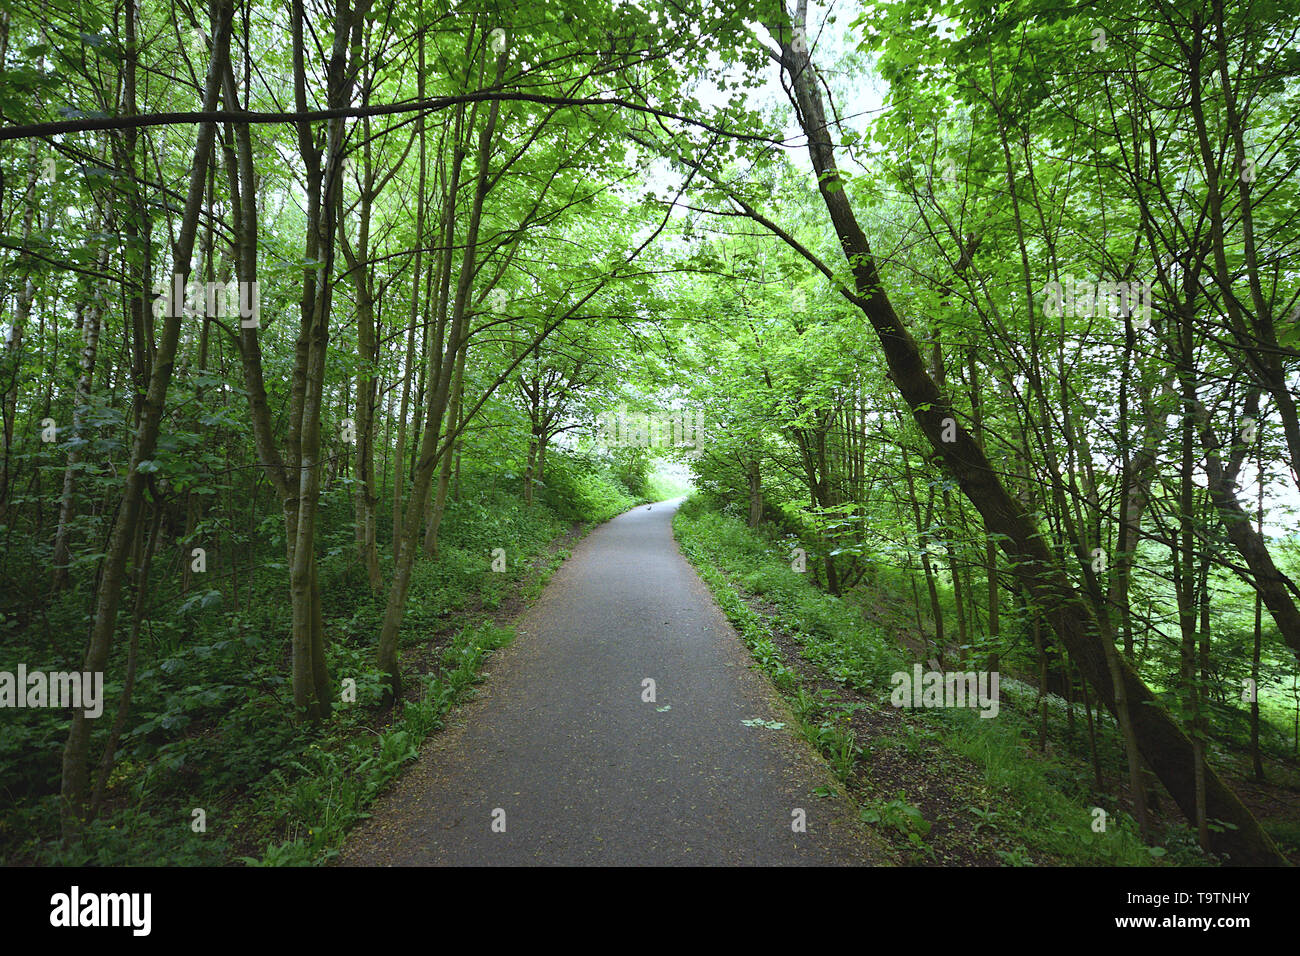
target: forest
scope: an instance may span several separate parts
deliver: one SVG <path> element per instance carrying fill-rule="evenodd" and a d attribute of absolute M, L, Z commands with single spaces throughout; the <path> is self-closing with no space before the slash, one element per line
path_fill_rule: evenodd
<path fill-rule="evenodd" d="M 614 775 L 619 746 L 718 769 L 717 815 L 771 820 L 786 842 L 828 839 L 814 807 L 853 817 L 856 862 L 929 866 L 1287 866 L 1300 858 L 1300 1 L 817 0 L 0 0 L 0 862 L 13 866 L 313 866 L 384 861 L 372 835 L 416 790 L 426 817 L 511 769 L 483 740 L 514 740 L 539 796 L 485 797 L 479 838 L 523 855 L 474 848 L 471 861 L 558 862 L 582 840 L 586 862 L 645 862 L 603 823 L 619 800 L 659 810 L 663 839 L 735 848 L 737 862 L 784 863 L 765 836 L 698 835 L 654 785 Z M 788 801 L 772 765 L 788 745 L 816 762 Z M 553 857 L 527 843 L 531 827 L 563 830 Z M 443 788 L 415 768 L 459 760 Z M 657 775 L 694 787 L 681 762 Z M 732 636 L 697 623 L 721 613 Z"/>

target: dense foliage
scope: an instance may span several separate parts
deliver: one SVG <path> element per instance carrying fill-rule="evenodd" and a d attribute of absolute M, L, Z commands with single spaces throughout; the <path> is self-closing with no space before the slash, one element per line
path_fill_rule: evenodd
<path fill-rule="evenodd" d="M 0 381 L 3 445 L 0 461 L 0 670 L 103 672 L 105 711 L 7 709 L 0 717 L 0 847 L 13 859 L 140 861 L 144 842 L 158 859 L 320 862 L 461 694 L 503 635 L 512 601 L 535 592 L 571 526 L 682 492 L 685 463 L 700 494 L 689 524 L 695 554 L 724 564 L 759 540 L 804 592 L 781 601 L 794 631 L 823 639 L 822 658 L 1003 672 L 1033 690 L 1031 734 L 1045 751 L 1058 700 L 1085 707 L 1090 732 L 1063 745 L 1095 768 L 1090 793 L 1130 815 L 1133 844 L 1062 860 L 1133 862 L 1166 831 L 1169 796 L 1209 859 L 1272 864 L 1295 852 L 1294 797 L 1300 753 L 1300 555 L 1294 515 L 1300 484 L 1299 6 L 1295 3 L 972 3 L 743 4 L 682 1 L 212 3 L 5 0 L 0 3 Z M 863 644 L 812 626 L 826 602 L 888 623 Z M 199 807 L 241 822 L 246 835 L 194 844 L 185 823 Z M 905 803 L 874 811 L 912 832 Z M 853 678 L 865 693 L 887 693 L 866 669 Z"/>

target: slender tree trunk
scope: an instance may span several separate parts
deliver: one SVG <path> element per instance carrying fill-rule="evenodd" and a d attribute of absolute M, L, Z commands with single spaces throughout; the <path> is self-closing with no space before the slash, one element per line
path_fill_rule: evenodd
<path fill-rule="evenodd" d="M 9 507 L 14 430 L 17 414 L 18 385 L 21 374 L 23 334 L 30 317 L 36 289 L 29 269 L 23 276 L 16 299 L 16 305 L 5 345 L 3 374 L 7 376 L 0 402 L 0 413 L 3 419 L 3 456 L 0 460 L 0 522 L 10 523 Z M 39 179 L 37 140 L 29 140 L 27 160 L 29 164 L 21 230 L 21 245 L 27 248 L 36 218 L 36 189 Z"/>
<path fill-rule="evenodd" d="M 84 416 L 83 409 L 88 405 L 92 391 L 101 325 L 100 321 L 104 306 L 102 291 L 84 311 L 82 335 L 83 345 L 80 360 L 80 374 L 77 383 L 71 434 L 79 438 L 83 427 Z M 76 477 L 81 457 L 81 447 L 77 446 L 69 451 L 64 474 L 60 506 L 60 513 L 53 554 L 53 590 L 58 591 L 67 587 L 68 578 L 70 524 L 75 514 L 75 499 Z M 106 242 L 100 252 L 98 267 L 101 271 L 107 266 L 108 248 Z"/>
<path fill-rule="evenodd" d="M 996 649 L 1000 635 L 1000 594 L 997 564 L 997 547 L 985 523 L 984 528 L 985 552 L 984 557 L 987 592 L 987 619 L 986 634 L 988 642 Z M 975 349 L 973 345 L 969 350 L 968 364 L 970 371 L 973 433 L 974 439 L 982 445 L 984 441 L 983 424 L 983 407 Z M 996 650 L 989 655 L 988 667 L 992 672 L 999 669 L 999 656 Z"/>
<path fill-rule="evenodd" d="M 456 438 L 442 454 L 436 493 L 429 527 L 426 535 L 425 550 L 430 557 L 436 557 L 438 552 L 438 533 L 444 512 L 452 468 L 453 453 L 458 454 L 460 439 Z M 452 405 L 449 414 L 449 422 L 458 433 L 463 423 L 463 412 L 462 399 L 464 366 L 466 358 L 466 350 L 462 349 L 457 360 L 457 368 L 453 391 Z"/>
<path fill-rule="evenodd" d="M 757 458 L 749 462 L 747 472 L 749 492 L 749 503 L 748 526 L 752 528 L 758 528 L 762 522 L 763 500 L 761 479 L 762 479 L 760 463 Z"/>
<path fill-rule="evenodd" d="M 1262 783 L 1265 777 L 1260 748 L 1259 692 L 1262 628 L 1262 600 L 1257 591 L 1255 595 L 1253 638 L 1251 665 L 1250 724 L 1250 746 L 1254 778 Z M 1263 505 L 1264 483 L 1262 450 L 1258 452 L 1257 465 L 1257 494 L 1256 531 L 1262 538 L 1263 532 Z"/>
<path fill-rule="evenodd" d="M 424 116 L 422 112 L 417 115 L 418 161 L 415 236 L 415 250 L 409 311 L 409 325 L 403 373 L 397 444 L 395 453 L 392 510 L 392 546 L 394 563 L 399 560 L 403 509 L 402 504 L 406 481 L 405 450 L 409 410 L 411 379 L 415 366 L 415 332 L 420 313 L 420 288 L 425 279 L 423 267 L 423 253 L 425 238 L 425 223 L 427 171 L 427 151 Z M 444 200 L 443 216 L 440 222 L 438 263 L 451 256 L 451 237 L 445 229 L 452 220 L 447 204 L 454 208 L 456 190 L 453 186 Z M 425 96 L 424 35 L 422 31 L 418 45 L 417 97 Z M 456 125 L 456 150 L 459 151 L 459 132 L 462 109 L 458 109 Z M 460 171 L 457 163 L 455 176 Z"/>
<path fill-rule="evenodd" d="M 146 477 L 138 467 L 153 454 L 173 369 L 181 323 L 181 304 L 173 302 L 164 323 L 131 455 L 130 468 L 97 587 L 89 643 L 82 670 L 93 673 L 105 670 L 111 649 L 126 562 L 135 537 Z M 82 711 L 74 709 L 63 759 L 61 795 L 65 841 L 79 838 L 85 812 L 90 724 Z M 216 130 L 215 123 L 203 123 L 199 128 L 181 228 L 172 256 L 173 267 L 182 287 L 187 279 L 204 192 L 206 168 L 211 159 Z M 201 110 L 212 113 L 216 108 L 223 66 L 228 62 L 233 10 L 232 0 L 217 0 L 214 5 L 213 42 Z"/>
<path fill-rule="evenodd" d="M 139 637 L 148 602 L 148 581 L 161 527 L 162 510 L 160 502 L 154 511 L 152 527 L 137 566 L 136 597 L 122 694 L 119 700 L 117 710 L 100 763 L 88 810 L 88 818 L 92 820 L 97 817 L 115 761 L 117 746 L 126 723 L 137 672 Z"/>
<path fill-rule="evenodd" d="M 901 447 L 906 485 L 918 538 L 918 552 L 928 593 L 935 637 L 938 660 L 942 663 L 945 653 L 944 621 L 933 570 L 929 556 L 926 523 L 922 518 L 908 453 L 906 447 Z M 933 491 L 931 490 L 931 506 L 933 502 Z"/>
<path fill-rule="evenodd" d="M 423 506 L 429 494 L 434 470 L 439 456 L 439 434 L 449 400 L 456 353 L 465 346 L 466 315 L 473 278 L 483 206 L 489 186 L 489 161 L 500 110 L 500 100 L 493 100 L 479 138 L 477 160 L 477 181 L 465 235 L 464 247 L 444 352 L 438 335 L 430 352 L 429 390 L 424 432 L 420 448 L 420 456 L 399 541 L 398 556 L 379 641 L 378 665 L 388 678 L 388 697 L 394 701 L 401 696 L 401 680 L 397 657 L 397 641 L 423 518 Z M 503 73 L 507 58 L 504 48 L 497 58 L 497 80 Z"/>

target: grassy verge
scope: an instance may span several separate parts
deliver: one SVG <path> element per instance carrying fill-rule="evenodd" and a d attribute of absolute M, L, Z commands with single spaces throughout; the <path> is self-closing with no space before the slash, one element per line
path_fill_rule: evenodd
<path fill-rule="evenodd" d="M 860 807 L 863 821 L 886 833 L 916 863 L 1107 865 L 1196 864 L 1206 862 L 1187 828 L 1172 823 L 1161 835 L 1161 846 L 1147 848 L 1138 838 L 1134 820 L 1116 808 L 1112 796 L 1089 785 L 1090 770 L 1061 748 L 1047 756 L 1028 745 L 1037 692 L 1010 680 L 1002 684 L 1000 713 L 990 720 L 967 708 L 901 709 L 890 705 L 891 676 L 912 666 L 895 640 L 848 603 L 818 591 L 803 574 L 793 572 L 783 546 L 749 530 L 740 520 L 708 511 L 694 498 L 681 507 L 673 523 L 679 543 L 749 647 L 758 665 L 787 699 L 805 737 L 819 749 Z M 1098 718 L 1099 750 L 1118 754 L 1112 725 Z M 1098 808 L 1106 812 L 1105 831 L 1096 830 Z M 1114 764 L 1102 768 L 1116 781 L 1120 768 Z"/>

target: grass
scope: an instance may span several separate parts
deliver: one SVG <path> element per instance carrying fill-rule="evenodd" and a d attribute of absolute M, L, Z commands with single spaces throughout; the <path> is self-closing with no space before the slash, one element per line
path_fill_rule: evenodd
<path fill-rule="evenodd" d="M 1015 682 L 1005 682 L 999 718 L 985 720 L 972 710 L 960 708 L 906 711 L 905 730 L 897 739 L 847 740 L 845 722 L 827 709 L 825 700 L 800 686 L 800 677 L 782 657 L 771 635 L 778 629 L 795 637 L 806 659 L 831 681 L 860 695 L 864 707 L 889 708 L 890 675 L 911 665 L 898 643 L 851 604 L 816 590 L 806 575 L 792 572 L 785 545 L 749 530 L 741 520 L 710 511 L 694 497 L 680 508 L 673 524 L 678 542 L 752 652 L 757 665 L 787 699 L 801 726 L 799 731 L 826 756 L 837 777 L 846 781 L 875 748 L 900 746 L 917 759 L 963 762 L 975 768 L 995 806 L 978 806 L 978 800 L 953 792 L 952 799 L 973 801 L 964 814 L 972 831 L 993 830 L 1001 846 L 997 856 L 1008 865 L 1027 864 L 1036 858 L 1061 865 L 1149 865 L 1158 861 L 1194 864 L 1207 862 L 1184 827 L 1170 827 L 1163 847 L 1149 848 L 1140 842 L 1134 821 L 1124 813 L 1108 813 L 1105 832 L 1093 832 L 1093 799 L 1076 784 L 1082 768 L 1038 755 L 1029 745 L 1036 693 L 1016 699 Z M 862 809 L 873 825 L 907 833 L 905 841 L 913 846 L 926 835 L 894 795 L 893 802 L 869 801 Z M 753 608 L 759 598 L 770 611 L 762 615 Z"/>

